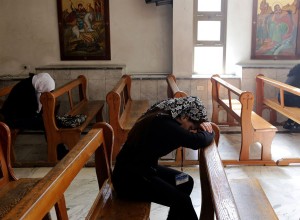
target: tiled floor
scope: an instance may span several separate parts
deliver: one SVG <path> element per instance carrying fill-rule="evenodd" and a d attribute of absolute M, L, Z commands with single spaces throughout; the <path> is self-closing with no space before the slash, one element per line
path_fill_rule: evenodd
<path fill-rule="evenodd" d="M 228 179 L 256 177 L 260 182 L 276 213 L 280 220 L 300 220 L 300 164 L 298 165 L 292 165 L 284 167 L 272 166 L 228 166 L 225 168 Z M 94 168 L 84 168 L 76 178 L 68 189 L 65 195 L 67 203 L 70 219 L 84 219 L 88 209 L 96 196 L 94 192 L 98 190 L 97 185 Z M 274 160 L 284 157 L 300 157 L 300 133 L 277 133 L 272 145 L 272 156 Z M 237 159 L 239 151 L 240 134 L 234 132 L 230 134 L 221 134 L 219 149 L 222 159 Z M 185 167 L 183 171 L 192 175 L 195 181 L 194 189 L 191 196 L 197 213 L 200 213 L 201 199 L 201 188 L 199 179 L 198 166 L 192 167 Z M 18 177 L 40 177 L 46 174 L 50 168 L 15 168 Z M 157 204 L 152 204 L 151 215 L 150 220 L 162 220 L 167 218 L 168 208 Z M 259 146 L 253 144 L 252 154 L 253 158 L 257 157 L 258 150 Z M 29 150 L 24 150 L 24 158 L 28 157 Z M 193 157 L 195 152 L 189 152 L 189 157 Z M 31 144 L 25 144 L 21 147 L 26 148 Z M 21 138 L 17 144 L 21 145 L 22 140 Z"/>

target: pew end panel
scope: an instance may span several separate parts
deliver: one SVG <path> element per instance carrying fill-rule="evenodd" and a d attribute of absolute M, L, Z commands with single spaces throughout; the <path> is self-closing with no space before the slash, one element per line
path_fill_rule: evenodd
<path fill-rule="evenodd" d="M 226 125 L 237 125 L 241 127 L 241 146 L 239 160 L 222 160 L 225 165 L 235 164 L 262 165 L 276 165 L 276 163 L 272 160 L 271 147 L 272 142 L 277 130 L 277 128 L 258 115 L 253 111 L 254 101 L 254 94 L 248 91 L 243 91 L 230 84 L 224 80 L 218 75 L 214 75 L 211 77 L 212 87 L 212 94 L 213 110 L 212 121 L 217 124 L 224 124 L 219 122 L 219 112 L 224 109 L 228 115 Z M 261 152 L 260 159 L 250 159 L 250 149 L 251 143 L 259 142 L 261 145 Z"/>

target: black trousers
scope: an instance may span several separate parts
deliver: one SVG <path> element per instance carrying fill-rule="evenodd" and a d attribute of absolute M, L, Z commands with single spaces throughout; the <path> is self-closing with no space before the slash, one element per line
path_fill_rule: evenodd
<path fill-rule="evenodd" d="M 133 173 L 125 171 L 123 167 L 115 166 L 113 174 L 113 184 L 116 191 L 119 196 L 128 199 L 154 202 L 163 205 L 170 207 L 169 214 L 167 220 L 194 220 L 198 219 L 191 200 L 190 195 L 193 189 L 194 182 L 191 176 L 189 176 L 188 181 L 176 186 L 175 176 L 182 172 L 166 167 L 162 166 L 158 166 L 155 171 L 155 175 L 134 175 Z"/>

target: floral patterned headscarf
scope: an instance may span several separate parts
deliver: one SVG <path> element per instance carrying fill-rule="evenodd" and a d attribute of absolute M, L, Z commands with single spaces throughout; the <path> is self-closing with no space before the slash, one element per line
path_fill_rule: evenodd
<path fill-rule="evenodd" d="M 161 101 L 151 106 L 148 112 L 151 111 L 158 109 L 165 111 L 170 111 L 172 118 L 176 118 L 180 116 L 187 116 L 192 120 L 201 122 L 208 121 L 207 112 L 201 100 L 197 97 L 191 96 L 186 96 L 188 97 L 173 98 Z"/>

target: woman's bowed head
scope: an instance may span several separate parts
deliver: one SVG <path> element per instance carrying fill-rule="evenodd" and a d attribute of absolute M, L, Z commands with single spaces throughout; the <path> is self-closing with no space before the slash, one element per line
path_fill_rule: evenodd
<path fill-rule="evenodd" d="M 161 101 L 151 106 L 149 110 L 146 113 L 158 111 L 160 110 L 168 112 L 171 114 L 172 118 L 176 119 L 181 125 L 184 128 L 192 132 L 202 131 L 206 131 L 212 133 L 213 131 L 212 127 L 210 122 L 208 122 L 207 113 L 206 109 L 203 104 L 201 100 L 197 97 L 191 96 L 186 97 L 178 98 L 173 98 Z"/>

